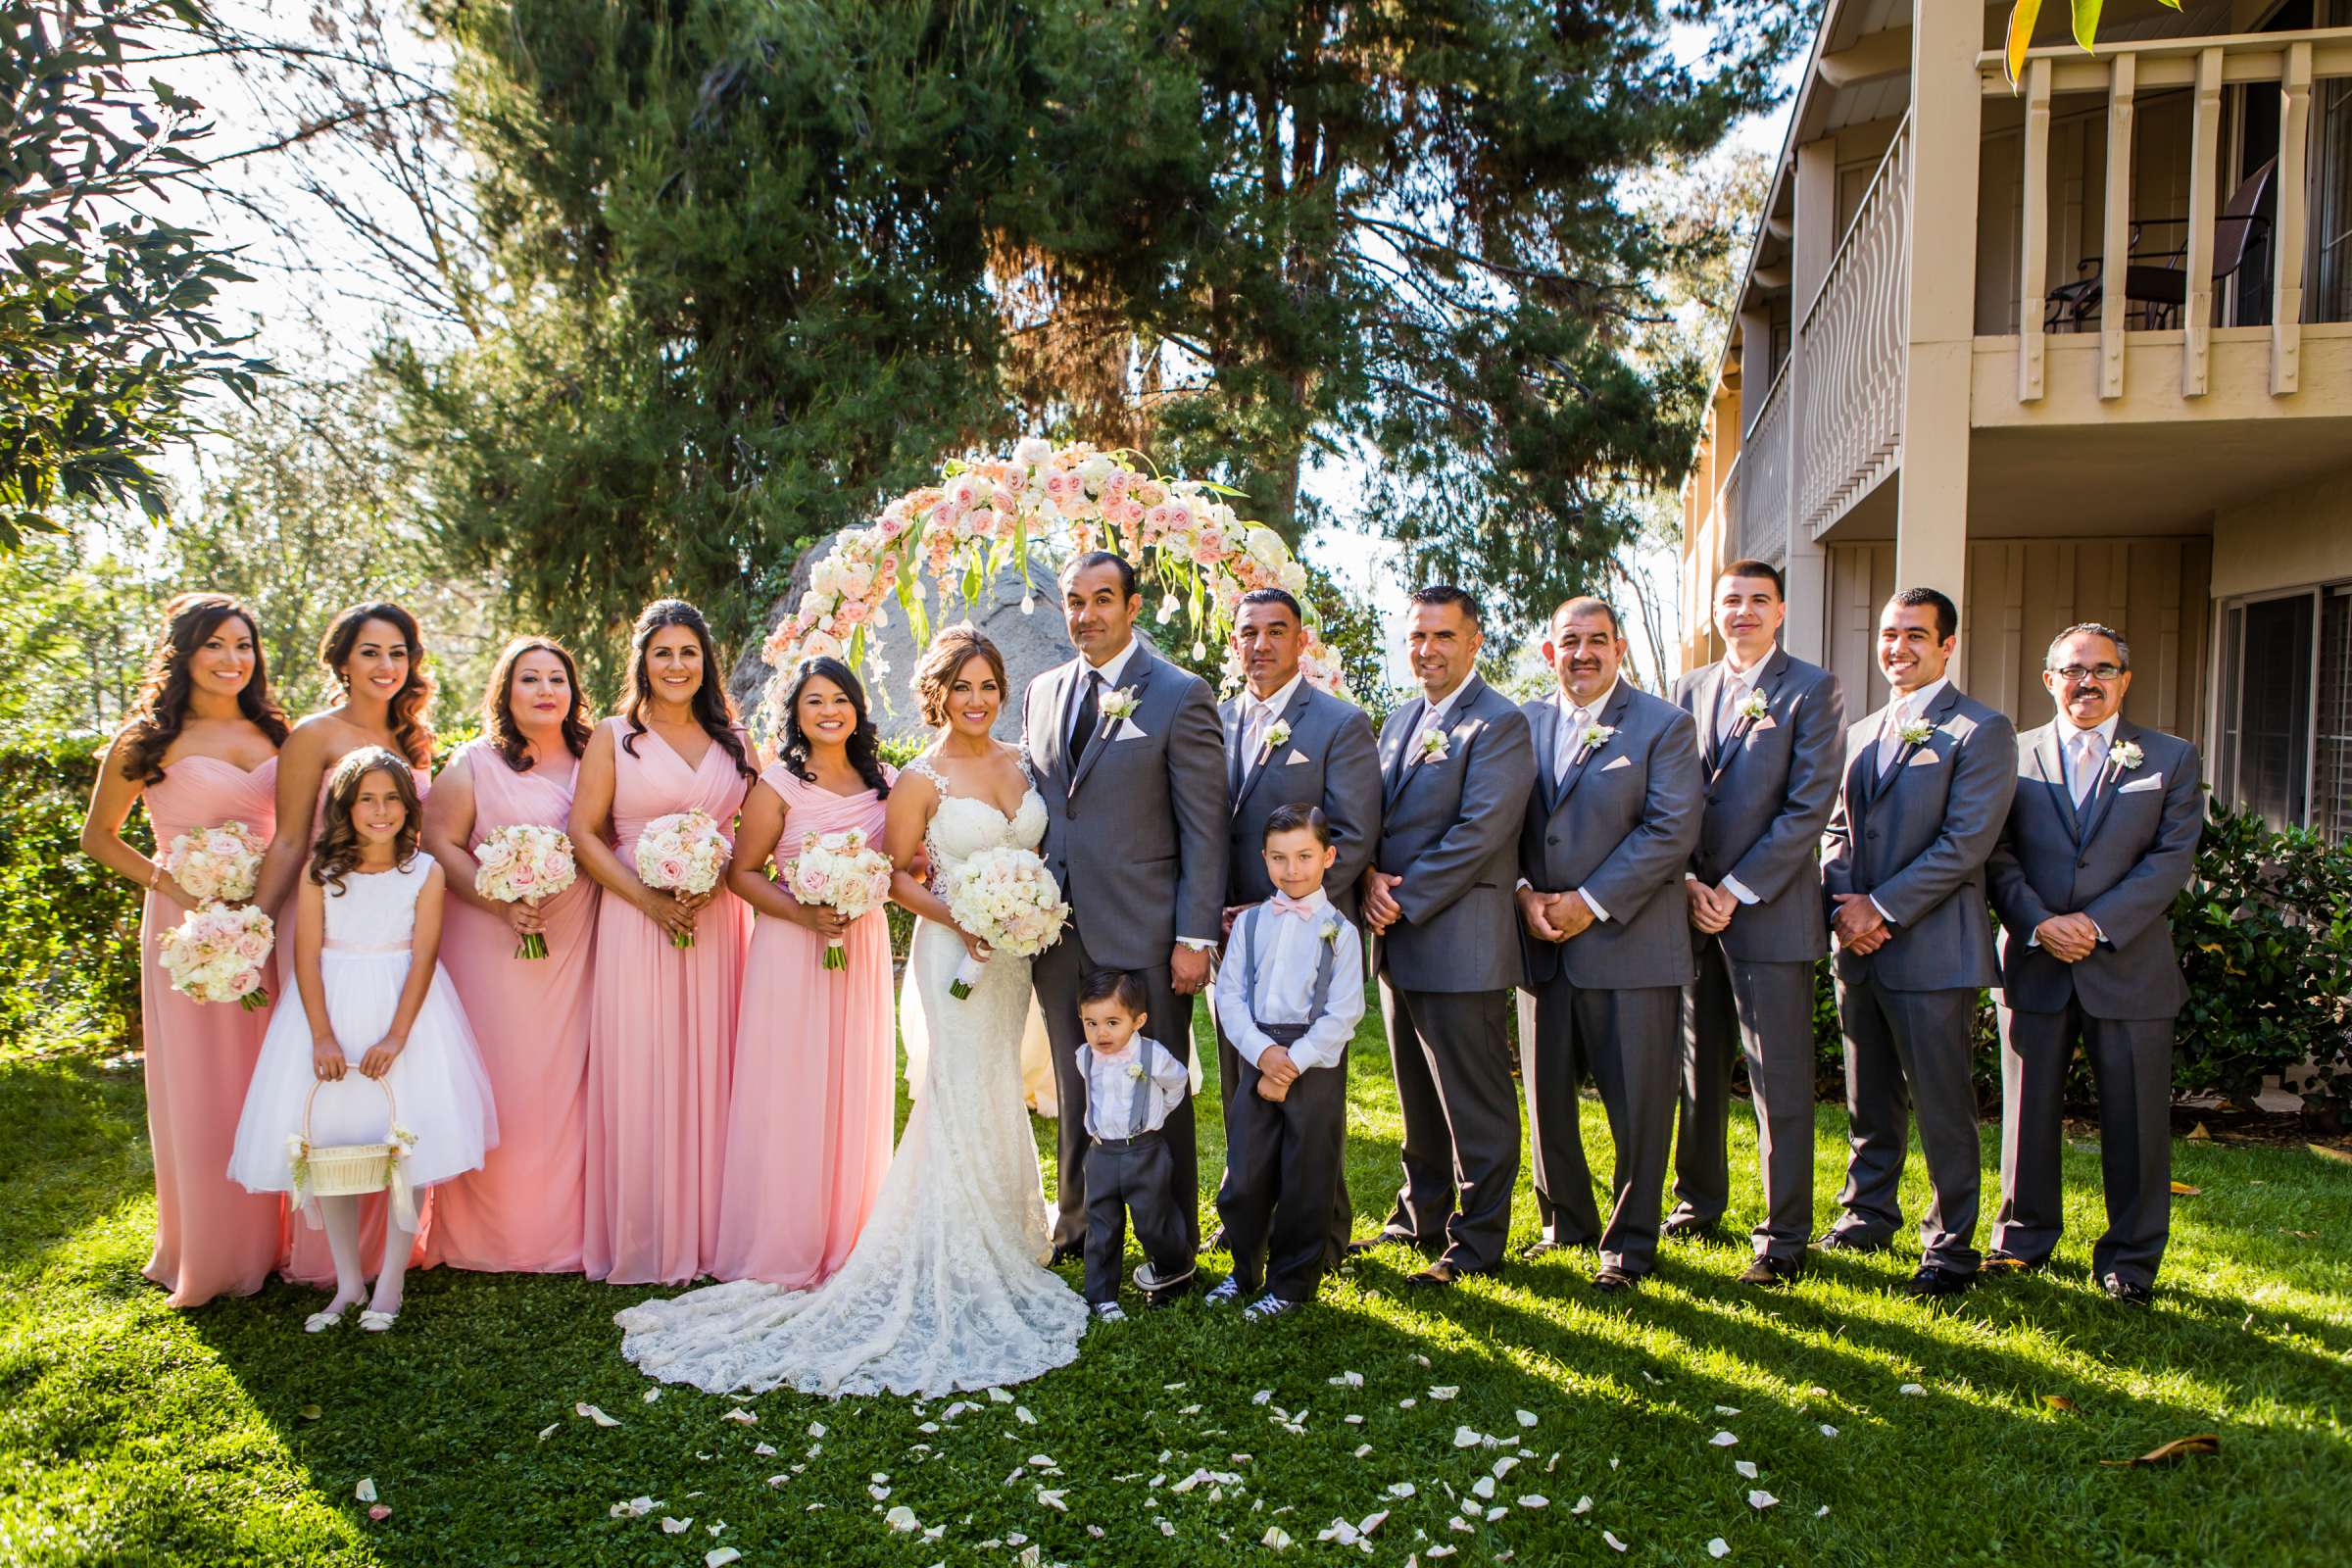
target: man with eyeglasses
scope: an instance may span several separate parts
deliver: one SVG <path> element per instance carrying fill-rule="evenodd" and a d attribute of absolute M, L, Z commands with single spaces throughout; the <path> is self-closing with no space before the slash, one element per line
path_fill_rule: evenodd
<path fill-rule="evenodd" d="M 2169 923 L 2170 906 L 2191 876 L 2202 823 L 2199 758 L 2190 742 L 2124 720 L 2120 711 L 2131 683 L 2128 644 L 2119 632 L 2095 622 L 2067 627 L 2049 645 L 2042 679 L 2057 705 L 2054 722 L 2020 737 L 2017 793 L 1987 871 L 1991 901 L 2002 927 L 2002 1193 L 1987 1266 L 2034 1271 L 2046 1266 L 2060 1238 L 2063 1092 L 2070 1058 L 2080 1043 L 2095 1076 L 2108 1230 L 2092 1247 L 2092 1275 L 2109 1298 L 2127 1305 L 2148 1305 L 2169 1228 L 2172 1049 L 2175 1018 L 2187 997 Z"/>

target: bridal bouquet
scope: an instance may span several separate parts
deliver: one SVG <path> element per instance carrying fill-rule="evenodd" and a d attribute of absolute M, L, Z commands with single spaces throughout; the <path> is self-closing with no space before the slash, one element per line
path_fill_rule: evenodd
<path fill-rule="evenodd" d="M 194 833 L 175 835 L 162 858 L 164 869 L 201 905 L 242 902 L 253 897 L 264 853 L 263 841 L 243 822 L 232 820 Z"/>
<path fill-rule="evenodd" d="M 804 836 L 800 853 L 785 869 L 787 884 L 794 897 L 805 906 L 830 907 L 852 922 L 881 906 L 891 889 L 892 861 L 881 852 L 868 846 L 864 830 L 855 828 L 821 835 L 811 832 Z M 822 963 L 824 969 L 847 969 L 843 938 L 835 937 L 829 940 Z"/>
<path fill-rule="evenodd" d="M 538 824 L 515 823 L 491 831 L 476 852 L 475 889 L 483 898 L 502 903 L 527 903 L 534 906 L 572 886 L 577 874 L 571 842 L 563 831 Z M 531 959 L 546 958 L 549 953 L 543 932 L 523 934 L 514 956 Z"/>
<path fill-rule="evenodd" d="M 273 949 L 274 929 L 270 917 L 257 906 L 210 904 L 190 913 L 182 922 L 162 937 L 158 954 L 174 989 L 200 1003 L 237 1001 L 246 1011 L 260 1008 L 270 1002 L 262 974 Z"/>
<path fill-rule="evenodd" d="M 730 847 L 711 816 L 698 809 L 662 815 L 649 822 L 636 841 L 634 858 L 638 874 L 646 886 L 655 890 L 699 895 L 712 891 L 730 855 Z M 672 946 L 682 949 L 694 946 L 693 933 L 671 934 Z"/>
<path fill-rule="evenodd" d="M 1052 874 L 1036 852 L 1001 845 L 976 854 L 950 872 L 943 893 L 948 908 L 957 925 L 976 936 L 993 949 L 1020 956 L 1033 956 L 1055 942 L 1070 912 Z M 979 961 L 967 954 L 951 986 L 951 994 L 959 1000 L 968 998 L 980 975 Z"/>

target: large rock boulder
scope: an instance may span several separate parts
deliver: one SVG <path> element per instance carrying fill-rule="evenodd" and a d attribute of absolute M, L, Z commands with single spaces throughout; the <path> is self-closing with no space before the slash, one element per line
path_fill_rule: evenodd
<path fill-rule="evenodd" d="M 1073 656 L 1059 607 L 1059 590 L 1051 570 L 1034 557 L 1029 564 L 1028 588 L 1036 603 L 1032 613 L 1022 612 L 1023 578 L 1010 563 L 982 588 L 978 605 L 967 605 L 956 590 L 944 595 L 927 577 L 920 582 L 932 629 L 969 618 L 996 644 L 1005 663 L 1010 689 L 996 734 L 1017 744 L 1021 694 L 1031 679 Z M 879 682 L 871 679 L 876 638 L 869 630 L 865 675 L 874 718 L 885 739 L 909 739 L 926 733 L 910 686 L 918 653 L 905 613 L 890 600 L 888 627 L 878 635 L 879 652 L 889 670 Z M 771 672 L 757 644 L 743 652 L 729 678 L 729 689 L 747 717 L 757 709 Z M 761 641 L 808 588 L 814 564 L 835 546 L 837 533 L 802 552 L 786 595 L 772 606 L 762 628 Z"/>

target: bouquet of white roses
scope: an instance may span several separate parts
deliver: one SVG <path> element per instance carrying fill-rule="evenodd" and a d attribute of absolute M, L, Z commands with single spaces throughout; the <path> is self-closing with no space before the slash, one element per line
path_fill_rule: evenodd
<path fill-rule="evenodd" d="M 200 1003 L 236 1001 L 247 1010 L 258 1009 L 270 1001 L 262 978 L 274 945 L 274 926 L 270 916 L 256 906 L 211 904 L 194 911 L 162 938 L 158 954 L 174 989 Z"/>
<path fill-rule="evenodd" d="M 697 809 L 662 815 L 648 823 L 637 839 L 634 854 L 637 872 L 647 888 L 701 896 L 714 889 L 731 853 L 727 841 L 710 815 Z M 695 945 L 691 931 L 684 934 L 672 933 L 672 946 L 683 949 Z"/>
<path fill-rule="evenodd" d="M 1037 853 L 1009 845 L 981 851 L 955 868 L 947 879 L 942 895 L 956 923 L 994 949 L 1019 956 L 1033 956 L 1056 941 L 1070 912 L 1050 870 Z M 950 988 L 958 1000 L 968 997 L 979 976 L 978 960 L 967 956 Z"/>
<path fill-rule="evenodd" d="M 250 900 L 255 892 L 265 845 L 244 822 L 231 820 L 210 828 L 174 837 L 162 858 L 163 868 L 201 905 Z"/>
<path fill-rule="evenodd" d="M 476 852 L 475 889 L 483 898 L 502 903 L 527 903 L 535 906 L 570 887 L 576 879 L 576 865 L 570 840 L 563 831 L 538 824 L 516 823 L 491 831 Z M 543 932 L 522 935 L 515 956 L 534 959 L 549 956 Z"/>
<path fill-rule="evenodd" d="M 891 890 L 892 861 L 881 852 L 868 846 L 864 830 L 855 828 L 822 835 L 811 832 L 804 836 L 799 854 L 785 868 L 787 885 L 795 898 L 805 906 L 831 907 L 853 922 L 882 905 Z M 842 937 L 830 938 L 821 965 L 827 969 L 846 969 L 846 954 Z"/>

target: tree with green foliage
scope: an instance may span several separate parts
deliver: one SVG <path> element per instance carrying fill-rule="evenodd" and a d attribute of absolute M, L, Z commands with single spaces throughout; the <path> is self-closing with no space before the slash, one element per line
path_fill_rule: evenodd
<path fill-rule="evenodd" d="M 269 364 L 242 354 L 219 326 L 214 305 L 220 286 L 247 278 L 202 230 L 163 221 L 156 210 L 202 167 L 192 148 L 212 132 L 201 106 L 158 79 L 133 80 L 162 39 L 199 29 L 207 19 L 195 0 L 0 0 L 0 220 L 11 247 L 0 276 L 0 552 L 18 548 L 27 533 L 57 531 L 59 503 L 136 500 L 152 517 L 164 515 L 166 495 L 148 460 L 196 427 L 192 402 L 211 389 L 250 396 Z"/>

